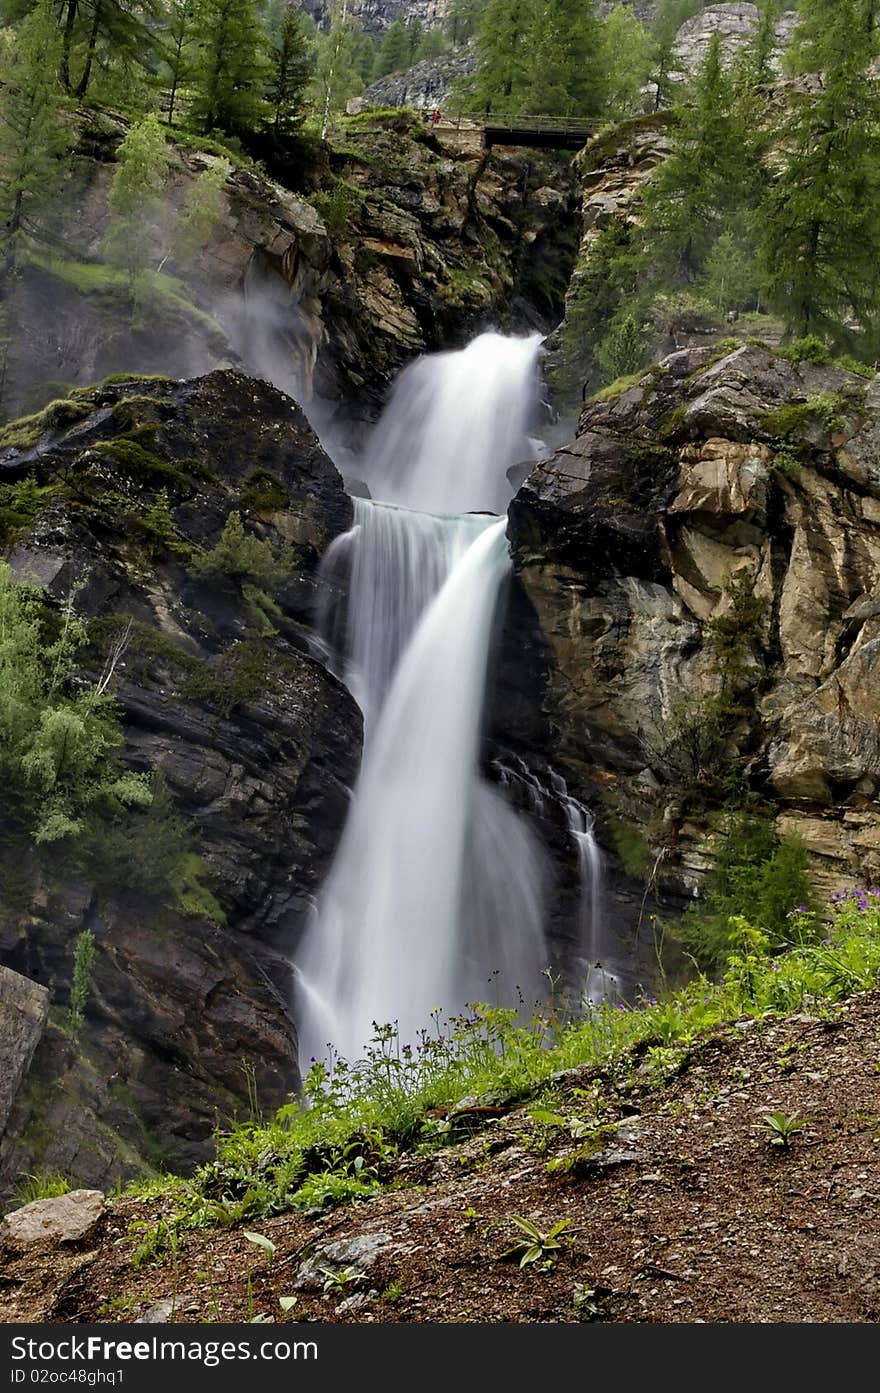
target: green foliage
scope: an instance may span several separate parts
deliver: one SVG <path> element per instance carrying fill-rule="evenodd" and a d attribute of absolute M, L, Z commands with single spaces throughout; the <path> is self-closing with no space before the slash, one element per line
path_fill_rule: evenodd
<path fill-rule="evenodd" d="M 755 413 L 755 420 L 767 435 L 783 441 L 796 438 L 811 426 L 819 424 L 825 432 L 833 432 L 842 428 L 846 423 L 847 412 L 851 404 L 845 395 L 833 393 L 815 393 L 802 402 L 790 402 L 774 411 Z"/>
<path fill-rule="evenodd" d="M 630 8 L 618 2 L 604 20 L 601 29 L 603 56 L 605 99 L 604 115 L 615 123 L 644 111 L 644 94 L 656 57 L 656 45 L 650 33 Z"/>
<path fill-rule="evenodd" d="M 267 99 L 271 114 L 271 126 L 276 135 L 290 137 L 298 131 L 305 117 L 305 96 L 312 69 L 312 51 L 300 8 L 291 3 L 284 11 L 279 30 L 271 49 L 271 75 L 267 92 Z"/>
<path fill-rule="evenodd" d="M 63 173 L 61 158 L 71 144 L 62 124 L 62 94 L 56 78 L 60 54 L 58 33 L 51 0 L 40 0 L 22 24 L 14 43 L 0 43 L 0 285 L 17 273 L 22 248 L 32 240 Z"/>
<path fill-rule="evenodd" d="M 224 209 L 223 188 L 232 170 L 230 162 L 221 158 L 200 174 L 198 178 L 188 186 L 182 211 L 174 231 L 174 255 L 185 262 L 191 261 L 208 243 Z"/>
<path fill-rule="evenodd" d="M 798 938 L 814 936 L 817 927 L 812 907 L 813 893 L 808 870 L 809 857 L 802 843 L 780 837 L 770 819 L 753 813 L 735 813 L 721 819 L 721 842 L 714 851 L 712 868 L 706 878 L 703 901 L 690 907 L 674 930 L 675 937 L 702 968 L 719 971 L 735 946 L 737 934 L 735 920 L 744 916 L 761 924 L 769 949 L 777 950 Z M 794 905 L 803 906 L 792 919 Z"/>
<path fill-rule="evenodd" d="M 365 1274 L 355 1267 L 350 1265 L 339 1268 L 332 1268 L 322 1264 L 319 1268 L 325 1279 L 323 1289 L 325 1294 L 338 1293 L 344 1293 L 349 1287 L 365 1280 Z"/>
<path fill-rule="evenodd" d="M 198 130 L 208 133 L 216 129 L 234 135 L 257 129 L 265 113 L 263 93 L 269 74 L 266 32 L 253 0 L 198 0 L 195 21 L 199 39 L 199 50 L 192 67 L 190 120 Z"/>
<path fill-rule="evenodd" d="M 814 334 L 793 341 L 775 350 L 776 356 L 798 364 L 806 362 L 821 365 L 828 364 L 831 360 L 831 356 L 825 340 Z"/>
<path fill-rule="evenodd" d="M 153 223 L 160 213 L 170 156 L 165 136 L 155 116 L 150 115 L 131 126 L 117 153 L 117 166 L 107 199 L 115 219 L 106 238 L 107 253 L 112 261 L 126 272 L 133 307 L 140 306 L 142 278 L 150 266 L 154 240 Z"/>
<path fill-rule="evenodd" d="M 792 1138 L 804 1129 L 806 1124 L 797 1114 L 787 1115 L 780 1111 L 776 1111 L 762 1118 L 762 1127 L 766 1129 L 768 1144 L 780 1149 L 786 1150 L 790 1149 Z"/>
<path fill-rule="evenodd" d="M 40 485 L 32 474 L 23 479 L 11 484 L 0 485 L 0 548 L 7 546 L 13 541 L 19 532 L 29 528 L 47 505 L 59 492 L 56 484 Z"/>
<path fill-rule="evenodd" d="M 95 936 L 90 930 L 84 930 L 74 941 L 74 964 L 69 1009 L 69 1022 L 71 1031 L 75 1036 L 80 1034 L 85 1020 L 85 1009 L 88 999 L 95 948 Z"/>
<path fill-rule="evenodd" d="M 206 578 L 218 578 L 252 582 L 261 587 L 272 588 L 284 579 L 293 563 L 286 551 L 276 552 L 271 543 L 245 531 L 240 512 L 234 510 L 228 517 L 222 534 L 215 547 L 193 560 L 190 567 L 196 575 Z"/>
<path fill-rule="evenodd" d="M 330 22 L 328 29 L 316 35 L 316 57 L 312 89 L 313 99 L 320 115 L 322 136 L 326 134 L 328 123 L 331 115 L 343 109 L 348 99 L 362 90 L 364 83 L 358 72 L 356 51 L 360 24 L 339 0 L 332 0 L 329 6 Z"/>
<path fill-rule="evenodd" d="M 876 265 L 880 256 L 880 165 L 876 145 L 876 81 L 865 71 L 871 45 L 866 41 L 860 0 L 805 0 L 802 22 L 795 34 L 794 65 L 824 72 L 823 82 L 792 92 L 778 138 L 788 158 L 767 194 L 760 213 L 762 267 L 768 301 L 784 318 L 788 335 L 816 335 L 844 349 L 871 337 L 879 299 Z"/>
<path fill-rule="evenodd" d="M 74 595 L 69 598 L 59 615 L 47 615 L 38 592 L 17 585 L 7 564 L 0 561 L 0 773 L 4 799 L 17 803 L 17 813 L 37 845 L 81 838 L 104 810 L 122 812 L 149 805 L 150 793 L 145 779 L 120 768 L 114 754 L 123 741 L 107 679 L 88 682 L 79 679 L 76 660 L 87 639 L 86 626 L 74 609 Z"/>
<path fill-rule="evenodd" d="M 478 110 L 499 113 L 533 112 L 553 116 L 591 116 L 600 114 L 605 96 L 605 69 L 602 30 L 597 19 L 593 0 L 551 0 L 540 6 L 529 0 L 489 0 L 480 22 L 477 40 L 477 68 L 474 77 L 461 84 L 461 96 Z"/>
<path fill-rule="evenodd" d="M 411 1045 L 402 1043 L 392 1026 L 379 1027 L 362 1059 L 312 1063 L 300 1101 L 283 1108 L 267 1123 L 243 1123 L 217 1138 L 217 1159 L 201 1168 L 192 1181 L 176 1185 L 174 1227 L 200 1227 L 275 1214 L 291 1208 L 316 1208 L 323 1199 L 357 1199 L 376 1191 L 399 1147 L 423 1146 L 423 1123 L 441 1112 L 449 1117 L 464 1099 L 546 1099 L 555 1115 L 554 1079 L 567 1069 L 622 1068 L 633 1049 L 653 1049 L 657 1078 L 680 1066 L 687 1047 L 698 1035 L 749 1016 L 758 1019 L 770 1012 L 825 1011 L 854 993 L 875 987 L 880 973 L 880 890 L 841 893 L 835 900 L 831 922 L 818 931 L 811 915 L 807 931 L 799 925 L 805 913 L 797 908 L 783 937 L 791 946 L 775 955 L 757 914 L 761 906 L 752 898 L 749 919 L 736 918 L 731 928 L 732 947 L 720 981 L 702 976 L 660 1001 L 591 1005 L 584 1014 L 562 1023 L 552 1004 L 524 1024 L 514 1012 L 478 1004 L 468 1017 L 436 1022 Z M 791 882 L 782 898 L 791 904 L 797 887 Z"/>
<path fill-rule="evenodd" d="M 240 506 L 247 511 L 268 512 L 284 508 L 289 504 L 289 497 L 287 488 L 278 476 L 265 469 L 253 469 L 246 477 L 239 496 Z"/>
<path fill-rule="evenodd" d="M 42 1172 L 24 1175 L 16 1193 L 16 1202 L 21 1206 L 40 1200 L 59 1197 L 70 1192 L 70 1184 L 61 1172 Z"/>
<path fill-rule="evenodd" d="M 540 1270 L 546 1270 L 552 1266 L 564 1243 L 570 1239 L 561 1237 L 571 1224 L 571 1219 L 564 1219 L 556 1222 L 545 1232 L 540 1229 L 530 1220 L 518 1215 L 512 1215 L 512 1221 L 525 1236 L 501 1255 L 503 1259 L 519 1257 L 520 1268 L 536 1263 Z"/>

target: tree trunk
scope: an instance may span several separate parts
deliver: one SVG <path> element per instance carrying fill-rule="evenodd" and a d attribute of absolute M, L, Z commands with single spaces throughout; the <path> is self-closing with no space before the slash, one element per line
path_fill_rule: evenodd
<path fill-rule="evenodd" d="M 67 0 L 67 11 L 63 36 L 60 69 L 60 75 L 61 81 L 66 91 L 71 92 L 70 67 L 70 55 L 72 40 L 78 9 L 78 0 Z"/>
<path fill-rule="evenodd" d="M 89 36 L 86 60 L 82 75 L 76 89 L 75 95 L 81 99 L 86 95 L 88 89 L 98 33 L 102 14 L 102 5 L 101 0 L 95 0 L 93 20 Z"/>

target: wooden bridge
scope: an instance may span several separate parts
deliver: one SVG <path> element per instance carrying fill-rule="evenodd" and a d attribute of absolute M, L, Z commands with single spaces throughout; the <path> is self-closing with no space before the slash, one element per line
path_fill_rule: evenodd
<path fill-rule="evenodd" d="M 579 151 L 599 128 L 600 122 L 578 118 L 535 116 L 511 116 L 494 113 L 462 113 L 441 118 L 440 126 L 477 129 L 482 130 L 482 142 L 485 148 L 502 145 Z"/>

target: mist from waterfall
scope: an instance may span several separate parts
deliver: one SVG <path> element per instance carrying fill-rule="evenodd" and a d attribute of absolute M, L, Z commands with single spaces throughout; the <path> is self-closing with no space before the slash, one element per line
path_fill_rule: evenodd
<path fill-rule="evenodd" d="M 397 1023 L 402 1041 L 413 1042 L 436 1008 L 449 1015 L 478 1000 L 534 1001 L 540 994 L 547 953 L 544 936 L 544 855 L 526 822 L 478 774 L 478 761 L 486 682 L 498 607 L 510 569 L 505 520 L 469 509 L 502 511 L 512 493 L 506 470 L 534 453 L 527 431 L 536 404 L 541 336 L 510 338 L 484 333 L 462 351 L 423 358 L 402 373 L 360 468 L 376 500 L 354 499 L 354 527 L 330 547 L 324 563 L 323 635 L 365 716 L 365 743 L 361 771 L 337 855 L 297 956 L 299 1032 L 303 1054 L 321 1056 L 329 1043 L 349 1059 L 362 1053 L 377 1024 Z"/>

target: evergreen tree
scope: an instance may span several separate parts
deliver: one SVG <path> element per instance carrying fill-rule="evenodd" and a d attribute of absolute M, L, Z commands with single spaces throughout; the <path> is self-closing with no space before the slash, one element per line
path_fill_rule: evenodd
<path fill-rule="evenodd" d="M 763 205 L 761 249 L 767 299 L 785 318 L 788 332 L 797 336 L 818 333 L 841 345 L 873 338 L 878 307 L 878 265 L 880 261 L 880 161 L 877 154 L 878 102 L 877 83 L 867 75 L 863 9 L 860 0 L 834 0 L 830 8 L 816 0 L 804 0 L 804 25 L 812 25 L 809 33 L 798 38 L 797 55 L 805 55 L 825 77 L 818 91 L 791 93 L 789 111 L 781 130 L 781 145 L 788 157 L 784 168 Z M 823 31 L 817 26 L 820 18 L 827 22 Z"/>
<path fill-rule="evenodd" d="M 36 217 L 63 173 L 59 159 L 70 145 L 61 123 L 61 94 L 56 77 L 61 47 L 51 0 L 41 0 L 19 29 L 15 42 L 4 51 L 0 83 L 0 161 L 0 284 L 15 275 L 23 243 L 33 234 Z"/>
<path fill-rule="evenodd" d="M 654 108 L 658 109 L 673 102 L 675 94 L 675 85 L 671 80 L 671 74 L 674 69 L 674 52 L 677 35 L 682 25 L 701 9 L 701 0 L 660 0 L 653 28 L 653 33 L 656 46 L 653 79 L 655 90 Z"/>
<path fill-rule="evenodd" d="M 798 7 L 799 21 L 785 56 L 785 67 L 788 72 L 794 74 L 821 73 L 824 69 L 830 35 L 843 11 L 836 0 L 801 0 Z M 855 0 L 854 14 L 849 16 L 847 27 L 859 47 L 857 54 L 864 67 L 877 50 L 877 28 L 880 17 L 880 0 Z M 850 7 L 846 5 L 842 8 L 848 11 Z"/>
<path fill-rule="evenodd" d="M 774 75 L 773 60 L 777 46 L 775 28 L 777 16 L 775 0 L 764 0 L 759 9 L 759 21 L 757 30 L 747 49 L 745 66 L 749 81 L 756 85 L 760 85 L 770 82 Z"/>
<path fill-rule="evenodd" d="M 254 0 L 197 0 L 196 23 L 201 51 L 192 72 L 193 104 L 193 119 L 198 129 L 207 132 L 215 128 L 234 134 L 256 129 L 263 113 L 262 93 L 268 73 L 265 29 L 257 14 Z"/>
<path fill-rule="evenodd" d="M 530 86 L 532 54 L 530 44 L 533 17 L 531 0 L 489 0 L 481 21 L 477 38 L 477 67 L 473 78 L 462 84 L 462 94 L 472 99 L 476 108 L 482 112 L 513 113 L 520 111 Z"/>
<path fill-rule="evenodd" d="M 646 87 L 655 61 L 656 45 L 650 33 L 629 8 L 617 3 L 602 24 L 602 58 L 605 77 L 606 115 L 616 122 L 644 110 Z"/>
<path fill-rule="evenodd" d="M 447 12 L 446 25 L 446 32 L 453 46 L 460 46 L 476 34 L 483 14 L 486 8 L 486 0 L 453 0 Z"/>
<path fill-rule="evenodd" d="M 410 58 L 410 48 L 407 30 L 402 18 L 398 16 L 389 27 L 383 39 L 378 51 L 374 73 L 376 80 L 390 73 L 402 70 L 409 66 Z"/>
<path fill-rule="evenodd" d="M 528 46 L 530 51 L 529 77 L 524 110 L 551 116 L 594 116 L 601 112 L 605 96 L 605 86 L 602 55 L 601 28 L 596 13 L 594 0 L 543 0 L 532 12 Z"/>
<path fill-rule="evenodd" d="M 168 8 L 166 49 L 169 80 L 168 126 L 173 126 L 178 92 L 187 79 L 191 70 L 192 47 L 194 39 L 193 22 L 197 0 L 169 0 Z"/>
<path fill-rule="evenodd" d="M 156 55 L 155 33 L 162 13 L 161 0 L 139 0 L 138 4 L 125 0 L 91 0 L 90 5 L 84 5 L 82 0 L 66 0 L 63 9 L 63 32 L 61 66 L 62 79 L 69 90 L 74 90 L 77 97 L 83 98 L 88 92 L 99 47 L 111 63 L 127 62 L 150 68 L 154 66 Z M 71 80 L 70 61 L 73 42 L 79 33 L 85 44 L 80 77 L 73 89 Z"/>
<path fill-rule="evenodd" d="M 699 276 L 712 243 L 725 228 L 726 220 L 757 202 L 761 172 L 754 145 L 755 132 L 749 129 L 752 107 L 739 103 L 733 77 L 723 69 L 720 35 L 715 33 L 694 84 L 690 101 L 680 109 L 674 133 L 672 154 L 651 179 L 644 198 L 645 261 L 653 278 L 674 284 L 693 283 Z"/>
<path fill-rule="evenodd" d="M 272 58 L 272 74 L 267 94 L 272 111 L 272 127 L 276 135 L 292 135 L 300 128 L 305 114 L 305 92 L 311 77 L 311 51 L 301 23 L 301 14 L 295 3 L 289 3 L 286 9 L 279 34 L 273 45 Z"/>
<path fill-rule="evenodd" d="M 133 312 L 139 306 L 142 294 L 143 279 L 151 260 L 154 236 L 151 225 L 161 211 L 165 184 L 170 158 L 165 136 L 156 117 L 151 115 L 131 126 L 117 153 L 117 167 L 107 200 L 115 219 L 107 237 L 107 251 L 113 261 L 124 268 L 128 276 Z"/>

